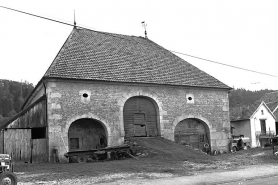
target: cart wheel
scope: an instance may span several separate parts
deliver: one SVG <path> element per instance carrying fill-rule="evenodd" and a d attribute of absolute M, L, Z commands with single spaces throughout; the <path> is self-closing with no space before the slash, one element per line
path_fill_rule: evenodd
<path fill-rule="evenodd" d="M 0 185 L 17 185 L 17 178 L 14 173 L 7 171 L 0 173 Z"/>
<path fill-rule="evenodd" d="M 232 152 L 235 153 L 237 149 L 235 146 L 232 148 Z"/>
<path fill-rule="evenodd" d="M 87 162 L 88 157 L 85 155 L 79 155 L 77 158 L 78 163 L 83 163 Z"/>
<path fill-rule="evenodd" d="M 71 156 L 70 158 L 69 156 L 69 163 L 71 163 L 76 162 L 76 158 L 75 158 Z"/>

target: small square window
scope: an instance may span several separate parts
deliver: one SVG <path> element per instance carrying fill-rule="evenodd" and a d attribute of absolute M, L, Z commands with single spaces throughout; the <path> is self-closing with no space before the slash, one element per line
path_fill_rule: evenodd
<path fill-rule="evenodd" d="M 46 127 L 37 127 L 35 128 L 31 128 L 31 138 L 34 139 L 42 139 L 46 138 Z"/>
<path fill-rule="evenodd" d="M 80 92 L 79 90 L 79 94 L 81 99 L 80 99 L 82 103 L 89 103 L 90 102 L 91 92 L 92 91 L 86 90 L 81 90 Z"/>

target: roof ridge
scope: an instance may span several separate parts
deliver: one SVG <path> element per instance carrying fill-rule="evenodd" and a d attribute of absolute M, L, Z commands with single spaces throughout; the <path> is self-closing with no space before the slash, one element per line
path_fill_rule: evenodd
<path fill-rule="evenodd" d="M 133 37 L 143 39 L 150 40 L 147 38 L 145 38 L 141 36 L 128 35 L 115 33 L 112 33 L 101 31 L 92 30 L 87 28 L 77 28 L 80 30 L 86 30 L 95 32 L 111 36 L 126 40 L 128 40 L 127 38 L 117 37 L 120 36 L 129 37 Z"/>

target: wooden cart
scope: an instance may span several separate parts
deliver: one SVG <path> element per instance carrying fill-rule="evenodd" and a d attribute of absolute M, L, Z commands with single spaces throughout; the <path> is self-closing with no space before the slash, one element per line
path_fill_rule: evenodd
<path fill-rule="evenodd" d="M 120 146 L 108 147 L 97 149 L 88 150 L 76 151 L 72 151 L 65 153 L 65 157 L 69 158 L 69 162 L 76 162 L 81 163 L 98 161 L 103 160 L 114 160 L 121 159 L 125 157 L 130 156 L 130 146 L 128 145 L 122 145 Z"/>

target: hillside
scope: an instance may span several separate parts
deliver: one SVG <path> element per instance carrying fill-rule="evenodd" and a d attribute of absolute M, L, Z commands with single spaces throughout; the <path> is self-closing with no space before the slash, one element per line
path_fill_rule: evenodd
<path fill-rule="evenodd" d="M 20 112 L 21 108 L 22 105 L 31 92 L 34 88 L 32 84 L 27 82 L 28 81 L 23 82 L 19 82 L 7 80 L 0 79 L 0 124 L 1 124 L 6 121 L 11 117 L 19 112 Z"/>
<path fill-rule="evenodd" d="M 236 90 L 232 90 L 229 94 L 229 105 L 230 109 L 238 105 L 244 106 L 245 105 L 250 105 L 254 103 L 254 102 L 258 100 L 265 94 L 271 92 L 275 91 L 273 90 L 268 90 L 268 89 L 257 91 L 252 91 L 244 89 L 234 89 Z"/>

